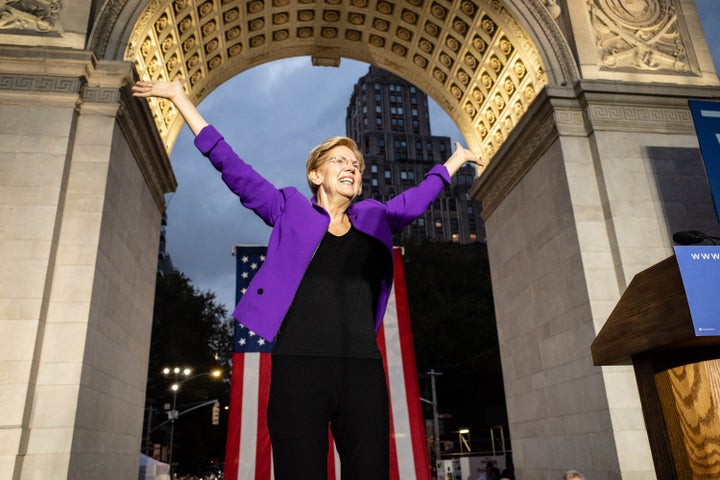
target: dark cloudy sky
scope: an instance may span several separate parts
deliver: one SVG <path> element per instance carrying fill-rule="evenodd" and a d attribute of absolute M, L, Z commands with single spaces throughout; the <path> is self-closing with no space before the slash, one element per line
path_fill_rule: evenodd
<path fill-rule="evenodd" d="M 239 154 L 278 187 L 293 185 L 310 195 L 305 181 L 304 164 L 308 153 L 314 146 L 333 135 L 345 135 L 345 115 L 353 86 L 359 78 L 367 73 L 368 64 L 342 58 L 340 68 L 312 67 L 309 57 L 297 57 L 262 65 L 237 75 L 212 92 L 199 106 L 201 112 L 220 131 Z M 235 259 L 230 253 L 235 244 L 265 245 L 269 236 L 269 228 L 242 207 L 235 195 L 229 192 L 207 160 L 198 153 L 192 143 L 193 135 L 184 127 L 171 154 L 171 161 L 178 183 L 177 191 L 167 196 L 168 208 L 167 249 L 176 267 L 186 274 L 198 290 L 215 292 L 219 302 L 231 312 L 234 305 Z M 696 0 L 716 66 L 720 64 L 720 0 Z M 464 143 L 453 123 L 437 105 L 431 102 L 432 134 L 447 136 Z"/>

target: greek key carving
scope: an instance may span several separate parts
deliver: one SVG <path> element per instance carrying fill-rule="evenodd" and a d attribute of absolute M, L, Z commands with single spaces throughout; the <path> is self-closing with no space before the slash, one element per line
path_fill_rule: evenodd
<path fill-rule="evenodd" d="M 119 89 L 114 88 L 86 87 L 83 92 L 83 102 L 94 103 L 114 104 L 119 102 L 120 96 Z"/>
<path fill-rule="evenodd" d="M 74 94 L 78 92 L 80 88 L 80 79 L 56 76 L 44 76 L 13 74 L 2 74 L 0 77 L 0 90 L 11 90 L 31 92 L 59 93 L 66 94 Z"/>
<path fill-rule="evenodd" d="M 691 116 L 688 109 L 622 105 L 590 105 L 587 112 L 590 120 L 595 128 L 601 128 L 606 130 L 625 131 L 629 129 L 633 131 L 652 132 L 656 131 L 688 134 L 693 132 Z"/>

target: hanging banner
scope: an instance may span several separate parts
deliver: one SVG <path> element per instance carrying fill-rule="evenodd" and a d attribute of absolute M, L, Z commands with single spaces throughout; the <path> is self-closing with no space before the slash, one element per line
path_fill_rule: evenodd
<path fill-rule="evenodd" d="M 720 222 L 720 102 L 715 102 L 692 100 L 688 100 L 689 104 L 707 176 L 711 190 L 717 218 Z"/>

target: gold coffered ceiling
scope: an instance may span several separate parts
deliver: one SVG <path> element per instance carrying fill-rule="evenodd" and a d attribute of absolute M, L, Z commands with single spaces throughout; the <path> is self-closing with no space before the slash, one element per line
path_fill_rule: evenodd
<path fill-rule="evenodd" d="M 194 100 L 199 102 L 220 84 L 240 72 L 269 61 L 296 56 L 311 56 L 315 65 L 338 65 L 342 56 L 377 65 L 410 80 L 437 101 L 455 121 L 470 147 L 489 159 L 497 150 L 540 89 L 548 82 L 536 48 L 503 4 L 497 0 L 412 0 L 398 1 L 376 0 L 203 0 L 152 1 L 140 17 L 131 34 L 125 58 L 134 62 L 142 78 L 171 79 L 180 75 Z M 169 151 L 182 123 L 170 102 L 151 100 L 151 107 L 161 135 Z"/>

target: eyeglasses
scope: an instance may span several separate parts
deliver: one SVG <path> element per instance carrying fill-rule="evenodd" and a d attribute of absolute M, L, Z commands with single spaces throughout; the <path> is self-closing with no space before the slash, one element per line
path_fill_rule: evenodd
<path fill-rule="evenodd" d="M 339 167 L 346 168 L 350 166 L 358 170 L 361 170 L 360 162 L 357 160 L 353 160 L 340 156 L 331 156 L 327 161 L 328 163 L 332 163 Z"/>

